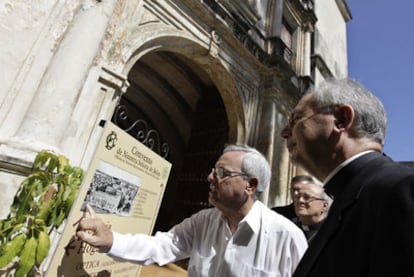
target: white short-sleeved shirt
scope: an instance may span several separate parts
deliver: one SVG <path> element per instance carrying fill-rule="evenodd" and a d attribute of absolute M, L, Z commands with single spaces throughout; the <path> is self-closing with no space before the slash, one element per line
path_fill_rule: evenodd
<path fill-rule="evenodd" d="M 244 219 L 239 223 L 237 231 L 232 235 L 227 223 L 218 209 L 214 208 L 202 210 L 174 227 L 168 232 L 157 232 L 154 237 L 138 234 L 133 235 L 129 234 L 123 235 L 115 233 L 112 247 L 108 254 L 134 261 L 147 265 L 154 263 L 161 265 L 174 261 L 190 257 L 188 276 L 207 277 L 224 277 L 228 276 L 241 277 L 290 277 L 298 264 L 307 247 L 307 241 L 302 231 L 291 221 L 269 209 L 259 201 L 256 201 Z"/>

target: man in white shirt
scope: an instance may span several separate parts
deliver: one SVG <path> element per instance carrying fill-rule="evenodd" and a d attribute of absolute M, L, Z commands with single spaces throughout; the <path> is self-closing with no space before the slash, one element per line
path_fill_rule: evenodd
<path fill-rule="evenodd" d="M 269 183 L 271 174 L 269 165 L 264 156 L 254 149 L 246 146 L 231 145 L 226 147 L 208 177 L 210 183 L 209 202 L 216 207 L 203 210 L 186 219 L 172 228 L 169 232 L 158 232 L 153 236 L 141 234 L 119 234 L 110 230 L 101 219 L 95 217 L 93 211 L 89 208 L 92 217 L 83 219 L 80 223 L 77 235 L 79 239 L 88 243 L 111 255 L 134 261 L 146 265 L 154 263 L 162 265 L 189 257 L 188 276 L 224 277 L 229 276 L 240 277 L 263 276 L 273 276 L 290 277 L 295 269 L 307 247 L 307 243 L 302 231 L 289 220 L 269 209 L 257 199 L 257 195 L 263 191 Z"/>

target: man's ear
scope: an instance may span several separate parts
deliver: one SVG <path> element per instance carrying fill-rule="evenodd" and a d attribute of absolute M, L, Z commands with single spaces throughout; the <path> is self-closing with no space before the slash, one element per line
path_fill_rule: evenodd
<path fill-rule="evenodd" d="M 326 212 L 329 208 L 329 202 L 328 201 L 324 201 L 323 204 L 323 209 L 324 207 L 323 211 Z"/>
<path fill-rule="evenodd" d="M 248 181 L 249 184 L 247 188 L 246 188 L 247 190 L 252 192 L 255 193 L 257 189 L 258 185 L 258 178 L 256 177 L 251 177 Z"/>
<path fill-rule="evenodd" d="M 349 129 L 354 121 L 355 117 L 355 113 L 353 109 L 350 105 L 340 105 L 334 113 L 335 119 L 334 123 L 337 129 Z"/>

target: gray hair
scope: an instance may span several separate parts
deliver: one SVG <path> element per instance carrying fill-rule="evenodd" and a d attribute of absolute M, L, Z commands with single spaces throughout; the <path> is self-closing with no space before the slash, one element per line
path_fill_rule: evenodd
<path fill-rule="evenodd" d="M 233 151 L 241 151 L 247 153 L 243 157 L 241 169 L 243 172 L 252 177 L 258 177 L 258 185 L 256 189 L 258 195 L 266 189 L 270 182 L 271 176 L 271 171 L 270 166 L 264 155 L 257 150 L 251 147 L 244 145 L 237 145 L 231 144 L 233 145 L 227 145 L 223 151 L 223 153 Z"/>
<path fill-rule="evenodd" d="M 348 78 L 343 79 L 328 79 L 321 83 L 314 92 L 316 108 L 326 107 L 330 105 L 335 105 L 346 104 L 352 106 L 355 112 L 355 131 L 357 132 L 358 136 L 370 138 L 384 145 L 384 141 L 387 127 L 387 119 L 384 107 L 380 100 L 358 82 Z"/>
<path fill-rule="evenodd" d="M 323 191 L 322 195 L 321 195 L 324 200 L 324 201 L 328 203 L 329 207 L 331 206 L 334 200 L 333 197 L 332 197 L 326 193 L 325 189 L 323 189 Z"/>
<path fill-rule="evenodd" d="M 322 188 L 322 197 L 324 200 L 324 201 L 328 202 L 329 206 L 332 204 L 333 200 L 333 198 L 325 192 L 324 186 L 323 183 L 319 181 L 319 180 L 314 177 L 312 177 L 313 183 L 314 184 Z"/>
<path fill-rule="evenodd" d="M 313 183 L 318 182 L 320 183 L 317 179 L 310 175 L 297 175 L 293 177 L 292 176 L 291 183 L 292 184 L 300 182 L 309 182 Z"/>
<path fill-rule="evenodd" d="M 332 204 L 333 200 L 333 198 L 328 195 L 325 190 L 324 187 L 323 183 L 314 177 L 310 175 L 297 175 L 291 178 L 291 184 L 301 182 L 306 182 L 310 184 L 317 185 L 315 186 L 321 187 L 322 190 L 320 191 L 322 192 L 321 196 L 325 202 L 328 202 L 329 206 Z"/>

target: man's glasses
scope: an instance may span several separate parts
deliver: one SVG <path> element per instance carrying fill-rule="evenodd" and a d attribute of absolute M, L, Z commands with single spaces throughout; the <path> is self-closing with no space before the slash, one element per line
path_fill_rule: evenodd
<path fill-rule="evenodd" d="M 291 129 L 295 126 L 297 122 L 301 121 L 305 121 L 310 119 L 315 116 L 319 114 L 326 114 L 333 113 L 338 107 L 338 105 L 327 105 L 325 106 L 324 106 L 317 108 L 315 112 L 310 115 L 306 117 L 303 115 L 298 115 L 293 112 L 288 116 L 287 128 Z"/>
<path fill-rule="evenodd" d="M 213 175 L 215 178 L 219 178 L 222 179 L 226 177 L 230 177 L 243 176 L 249 177 L 249 175 L 247 173 L 235 171 L 231 171 L 226 169 L 222 167 L 214 167 L 216 168 L 212 168 Z"/>
<path fill-rule="evenodd" d="M 304 201 L 302 202 L 309 203 L 315 201 L 326 201 L 325 199 L 316 197 L 305 193 L 306 194 L 295 194 L 293 197 L 293 198 L 295 201 L 299 201 L 301 199 Z"/>

